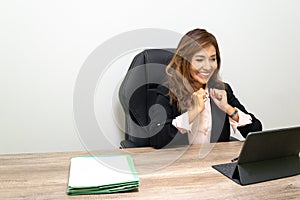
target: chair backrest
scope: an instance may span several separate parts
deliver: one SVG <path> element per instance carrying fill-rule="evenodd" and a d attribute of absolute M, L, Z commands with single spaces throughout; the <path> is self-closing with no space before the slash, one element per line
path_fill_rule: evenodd
<path fill-rule="evenodd" d="M 148 113 L 149 113 L 149 109 L 155 102 L 157 94 L 156 89 L 159 85 L 163 85 L 166 76 L 165 67 L 168 65 L 174 54 L 175 49 L 147 49 L 135 56 L 119 89 L 119 98 L 125 114 L 125 141 L 121 141 L 121 147 L 125 148 L 130 147 L 141 147 L 150 146 L 149 133 L 149 128 L 148 126 L 150 121 Z"/>

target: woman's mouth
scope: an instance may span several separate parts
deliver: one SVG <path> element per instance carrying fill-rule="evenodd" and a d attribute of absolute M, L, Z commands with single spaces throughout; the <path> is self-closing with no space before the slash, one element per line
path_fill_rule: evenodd
<path fill-rule="evenodd" d="M 201 71 L 197 73 L 198 76 L 203 79 L 209 79 L 209 77 L 210 77 L 212 72 L 202 71 Z"/>

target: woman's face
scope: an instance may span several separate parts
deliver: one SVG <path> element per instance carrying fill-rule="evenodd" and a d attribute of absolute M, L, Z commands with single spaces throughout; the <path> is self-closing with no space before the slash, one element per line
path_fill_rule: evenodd
<path fill-rule="evenodd" d="M 201 84 L 206 84 L 212 75 L 214 71 L 217 67 L 217 62 L 215 46 L 210 45 L 195 53 L 192 58 L 191 62 L 192 66 L 191 67 L 192 71 L 191 74 L 194 79 Z"/>

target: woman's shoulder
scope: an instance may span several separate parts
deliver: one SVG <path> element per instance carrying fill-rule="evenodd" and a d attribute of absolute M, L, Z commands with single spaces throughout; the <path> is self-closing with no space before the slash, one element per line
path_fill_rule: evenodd
<path fill-rule="evenodd" d="M 232 89 L 229 83 L 225 82 L 220 82 L 216 85 L 212 86 L 212 88 L 214 88 L 224 90 L 224 89 L 228 92 L 232 92 Z M 156 90 L 157 94 L 159 94 L 167 97 L 168 95 L 169 97 L 169 89 L 167 85 L 159 85 Z"/>
<path fill-rule="evenodd" d="M 224 84 L 225 90 L 228 92 L 232 93 L 233 92 L 231 87 L 229 83 L 225 82 L 223 82 Z"/>
<path fill-rule="evenodd" d="M 234 94 L 232 87 L 230 86 L 232 85 L 226 82 L 222 82 L 223 84 L 224 90 L 226 91 L 227 95 L 230 95 L 228 96 L 233 95 L 233 92 Z"/>
<path fill-rule="evenodd" d="M 213 88 L 221 90 L 226 90 L 227 93 L 232 93 L 232 89 L 229 83 L 221 81 L 217 81 L 219 82 L 212 82 L 208 84 L 210 84 L 210 88 Z"/>
<path fill-rule="evenodd" d="M 208 86 L 209 88 L 213 88 L 221 90 L 226 90 L 231 88 L 229 84 L 227 82 L 219 81 L 210 81 L 208 84 Z"/>

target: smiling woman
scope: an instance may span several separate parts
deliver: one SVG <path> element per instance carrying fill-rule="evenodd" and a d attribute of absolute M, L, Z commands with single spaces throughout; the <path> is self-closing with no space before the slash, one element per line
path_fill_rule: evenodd
<path fill-rule="evenodd" d="M 150 112 L 151 120 L 151 135 L 155 135 L 150 140 L 153 147 L 160 148 L 168 145 L 189 143 L 190 144 L 201 144 L 205 143 L 229 141 L 230 137 L 230 124 L 235 132 L 238 129 L 245 138 L 249 132 L 259 131 L 262 130 L 262 124 L 254 115 L 248 112 L 235 96 L 229 84 L 222 82 L 219 77 L 219 73 L 221 60 L 218 44 L 216 38 L 210 33 L 203 29 L 194 29 L 183 36 L 172 59 L 166 68 L 167 75 L 166 86 L 159 86 L 156 103 L 162 106 L 164 110 L 153 108 Z M 186 136 L 186 141 L 177 135 L 183 134 Z M 167 120 L 161 117 L 165 116 L 162 112 L 167 112 Z"/>
<path fill-rule="evenodd" d="M 211 45 L 207 45 L 209 46 L 203 48 L 203 49 L 198 52 L 193 56 L 191 61 L 192 73 L 193 78 L 200 84 L 206 84 L 213 73 L 217 67 L 216 53 L 215 47 Z"/>

